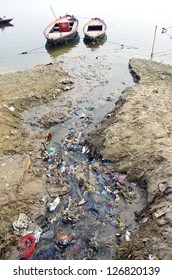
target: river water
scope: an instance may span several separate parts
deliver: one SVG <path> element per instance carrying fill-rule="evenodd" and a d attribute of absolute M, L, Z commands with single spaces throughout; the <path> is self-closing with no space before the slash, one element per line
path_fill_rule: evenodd
<path fill-rule="evenodd" d="M 86 55 L 93 53 L 105 52 L 115 69 L 113 80 L 122 70 L 124 80 L 125 78 L 125 71 L 130 57 L 137 57 L 150 58 L 154 34 L 155 26 L 158 26 L 156 36 L 154 52 L 154 60 L 162 61 L 166 63 L 172 63 L 172 50 L 171 45 L 172 39 L 171 18 L 171 4 L 170 0 L 160 1 L 139 1 L 133 0 L 129 1 L 125 0 L 119 1 L 115 3 L 111 0 L 103 2 L 87 0 L 87 3 L 83 5 L 82 1 L 74 0 L 66 0 L 64 5 L 55 0 L 0 0 L 0 4 L 1 16 L 11 17 L 14 18 L 12 22 L 13 26 L 9 26 L 4 28 L 0 27 L 0 72 L 6 72 L 24 69 L 35 66 L 37 64 L 43 64 L 58 60 L 60 55 L 67 54 L 71 57 L 84 53 Z M 52 7 L 55 14 L 58 17 L 67 13 L 76 15 L 80 21 L 79 26 L 79 41 L 72 47 L 67 46 L 59 48 L 53 52 L 48 52 L 45 48 L 45 39 L 43 35 L 43 30 L 50 22 L 54 20 L 54 16 L 50 7 Z M 83 34 L 82 29 L 84 24 L 92 17 L 101 17 L 107 24 L 107 41 L 97 49 L 89 48 L 83 43 Z M 166 33 L 161 34 L 162 28 L 168 28 Z M 27 52 L 27 55 L 19 55 L 23 52 Z M 121 50 L 121 44 L 125 46 Z"/>
<path fill-rule="evenodd" d="M 157 29 L 153 60 L 172 64 L 171 29 L 170 1 L 164 1 L 160 3 L 145 1 L 138 4 L 138 1 L 122 1 L 114 8 L 113 1 L 109 0 L 99 6 L 99 1 L 88 1 L 86 6 L 77 0 L 65 2 L 65 7 L 57 1 L 39 0 L 35 1 L 9 0 L 0 0 L 1 12 L 8 17 L 13 17 L 12 26 L 5 27 L 0 29 L 0 73 L 27 69 L 36 65 L 57 62 L 75 78 L 75 88 L 63 94 L 64 104 L 56 102 L 37 107 L 23 114 L 26 124 L 31 124 L 30 129 L 39 129 L 39 124 L 35 122 L 41 115 L 65 109 L 71 100 L 71 95 L 74 102 L 70 106 L 71 117 L 66 121 L 51 128 L 53 135 L 49 148 L 43 156 L 43 164 L 45 164 L 45 185 L 51 197 L 48 202 L 49 207 L 60 189 L 67 190 L 66 195 L 60 195 L 60 202 L 54 211 L 49 211 L 46 216 L 41 217 L 37 222 L 43 231 L 40 241 L 37 245 L 33 258 L 62 259 L 111 259 L 115 258 L 117 248 L 120 243 L 131 235 L 137 226 L 134 218 L 135 212 L 140 210 L 146 204 L 146 193 L 134 182 L 128 182 L 125 174 L 119 174 L 111 163 L 104 159 L 89 157 L 88 148 L 85 142 L 85 135 L 100 122 L 107 113 L 111 111 L 116 101 L 125 87 L 133 85 L 133 81 L 128 69 L 128 62 L 130 58 L 137 57 L 150 59 L 155 28 L 157 25 Z M 69 44 L 49 49 L 45 47 L 46 42 L 43 33 L 44 28 L 53 20 L 54 16 L 50 7 L 52 8 L 57 17 L 66 13 L 74 14 L 80 21 L 78 33 L 78 38 Z M 85 22 L 90 18 L 95 16 L 104 19 L 108 26 L 106 39 L 97 45 L 86 45 L 83 40 L 83 34 L 82 29 Z M 162 28 L 167 28 L 166 33 L 162 33 Z"/>

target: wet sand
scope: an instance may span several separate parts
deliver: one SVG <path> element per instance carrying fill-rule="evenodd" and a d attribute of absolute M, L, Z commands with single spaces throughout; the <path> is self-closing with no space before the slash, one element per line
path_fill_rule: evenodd
<path fill-rule="evenodd" d="M 163 259 L 170 258 L 170 241 L 165 243 L 163 233 L 169 235 L 170 212 L 163 214 L 161 218 L 155 219 L 153 213 L 169 205 L 170 197 L 170 131 L 170 99 L 171 67 L 144 60 L 130 60 L 130 66 L 135 78 L 142 78 L 135 87 L 126 89 L 117 103 L 113 111 L 109 113 L 100 127 L 91 134 L 89 141 L 93 151 L 112 161 L 120 172 L 127 172 L 131 181 L 136 180 L 143 188 L 147 189 L 148 197 L 148 204 L 144 211 L 138 214 L 137 218 L 140 222 L 144 217 L 146 222 L 140 226 L 140 230 L 136 233 L 131 242 L 122 244 L 118 258 L 148 259 L 149 253 Z M 41 119 L 39 130 L 28 129 L 28 124 L 22 114 L 25 111 L 50 101 L 64 102 L 64 98 L 59 98 L 61 94 L 69 93 L 74 86 L 74 80 L 56 64 L 54 65 L 43 65 L 27 71 L 12 73 L 1 75 L 0 80 L 2 92 L 0 96 L 1 112 L 1 171 L 0 198 L 2 220 L 0 229 L 1 247 L 1 259 L 10 257 L 10 248 L 15 245 L 19 237 L 13 234 L 12 223 L 22 211 L 33 220 L 46 213 L 47 209 L 44 204 L 44 197 L 48 195 L 42 179 L 45 170 L 40 153 L 44 149 L 43 145 L 46 141 L 47 133 L 52 125 L 63 122 L 71 117 L 72 107 L 76 101 L 70 101 L 62 117 L 57 112 L 49 115 L 48 124 L 46 119 Z M 156 241 L 161 242 L 162 246 L 156 246 Z M 164 181 L 168 184 L 167 188 L 163 187 Z M 155 232 L 157 225 L 161 229 Z M 32 120 L 29 125 L 35 126 Z M 139 73 L 141 67 L 143 72 Z M 140 245 L 142 249 L 138 251 Z M 37 122 L 37 116 L 34 120 Z"/>
<path fill-rule="evenodd" d="M 147 190 L 148 203 L 146 207 L 136 214 L 136 218 L 140 224 L 140 229 L 130 243 L 123 244 L 119 253 L 119 258 L 143 259 L 147 259 L 150 254 L 155 256 L 155 258 L 168 259 L 172 259 L 171 248 L 171 219 L 172 215 L 171 208 L 171 160 L 172 156 L 171 143 L 172 122 L 171 105 L 172 66 L 151 61 L 139 59 L 131 59 L 129 62 L 130 71 L 134 79 L 137 83 L 134 87 L 128 87 L 124 91 L 113 110 L 102 122 L 100 126 L 90 134 L 89 141 L 94 150 L 103 157 L 112 161 L 120 172 L 128 172 L 130 180 L 136 180 L 141 186 Z"/>

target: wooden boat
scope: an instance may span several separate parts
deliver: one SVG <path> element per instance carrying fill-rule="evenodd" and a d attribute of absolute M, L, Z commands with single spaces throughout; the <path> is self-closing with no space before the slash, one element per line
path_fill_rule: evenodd
<path fill-rule="evenodd" d="M 7 24 L 13 20 L 13 18 L 0 17 L 0 25 L 2 25 Z"/>
<path fill-rule="evenodd" d="M 98 39 L 94 39 L 96 40 L 92 39 L 90 41 L 90 38 L 86 37 L 83 38 L 83 41 L 85 45 L 89 48 L 97 48 L 101 45 L 102 45 L 106 42 L 107 38 L 107 37 L 106 33 L 102 38 Z"/>
<path fill-rule="evenodd" d="M 60 44 L 66 42 L 75 37 L 75 35 L 76 35 L 79 23 L 79 20 L 75 17 L 72 15 L 68 15 L 63 16 L 52 22 L 46 27 L 43 33 L 44 33 L 45 39 L 46 37 L 48 43 L 53 44 Z"/>
<path fill-rule="evenodd" d="M 93 18 L 85 24 L 83 28 L 83 33 L 84 31 L 85 38 L 88 38 L 92 40 L 97 39 L 102 39 L 104 36 L 106 32 L 107 28 L 107 26 L 105 22 L 99 18 Z"/>

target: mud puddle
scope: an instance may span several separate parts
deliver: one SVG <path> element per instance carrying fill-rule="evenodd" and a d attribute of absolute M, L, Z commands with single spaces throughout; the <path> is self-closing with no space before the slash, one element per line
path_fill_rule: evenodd
<path fill-rule="evenodd" d="M 146 203 L 146 194 L 135 182 L 128 182 L 127 178 L 127 174 L 119 174 L 115 169 L 112 163 L 100 158 L 97 156 L 90 156 L 86 141 L 87 133 L 96 126 L 113 107 L 121 91 L 125 87 L 127 82 L 116 80 L 116 89 L 114 92 L 114 84 L 110 75 L 112 75 L 111 68 L 106 60 L 106 55 L 101 54 L 98 58 L 96 55 L 91 58 L 96 60 L 91 64 L 90 57 L 72 57 L 68 63 L 66 58 L 62 59 L 68 69 L 70 64 L 70 71 L 75 78 L 76 82 L 75 88 L 65 92 L 57 100 L 46 105 L 37 107 L 22 115 L 28 128 L 35 130 L 45 128 L 51 131 L 49 142 L 42 154 L 43 164 L 45 167 L 45 174 L 44 178 L 45 186 L 49 195 L 43 199 L 47 210 L 47 214 L 38 218 L 35 222 L 34 228 L 30 232 L 30 222 L 25 233 L 30 233 L 34 235 L 32 240 L 37 239 L 37 243 L 32 244 L 34 248 L 29 258 L 36 259 L 115 259 L 118 247 L 124 239 L 129 242 L 137 226 L 135 219 L 135 211 L 139 211 Z M 28 258 L 27 249 L 22 256 L 18 251 L 18 258 Z M 83 64 L 85 59 L 88 64 Z"/>

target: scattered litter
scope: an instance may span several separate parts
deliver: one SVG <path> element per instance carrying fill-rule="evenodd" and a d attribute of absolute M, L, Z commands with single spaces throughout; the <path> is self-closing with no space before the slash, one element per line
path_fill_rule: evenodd
<path fill-rule="evenodd" d="M 93 240 L 90 242 L 90 246 L 95 252 L 99 252 L 100 248 L 100 244 L 95 240 Z"/>
<path fill-rule="evenodd" d="M 48 149 L 48 153 L 55 153 L 55 148 L 52 147 Z"/>
<path fill-rule="evenodd" d="M 167 182 L 163 182 L 159 184 L 158 187 L 161 192 L 164 192 L 169 186 Z"/>
<path fill-rule="evenodd" d="M 61 248 L 64 248 L 70 244 L 72 240 L 72 238 L 64 234 L 61 234 L 57 236 L 58 241 L 57 239 L 58 246 Z"/>
<path fill-rule="evenodd" d="M 103 258 L 103 254 L 108 254 L 108 259 L 116 250 L 114 243 L 120 245 L 123 240 L 130 241 L 130 236 L 133 229 L 126 225 L 124 209 L 129 212 L 132 208 L 127 205 L 135 200 L 135 194 L 138 188 L 134 183 L 129 183 L 126 174 L 121 174 L 115 170 L 111 162 L 106 160 L 91 156 L 85 138 L 85 126 L 91 122 L 91 116 L 86 116 L 85 110 L 76 110 L 76 115 L 80 117 L 83 124 L 83 130 L 78 132 L 74 122 L 63 139 L 60 144 L 53 142 L 53 146 L 47 147 L 45 146 L 53 141 L 52 137 L 55 133 L 48 132 L 45 139 L 45 144 L 41 154 L 45 170 L 45 181 L 47 192 L 42 201 L 47 210 L 46 215 L 40 218 L 38 223 L 41 228 L 33 227 L 29 227 L 31 222 L 26 216 L 20 217 L 19 229 L 14 222 L 15 229 L 20 232 L 20 225 L 24 234 L 33 237 L 29 242 L 32 252 L 21 256 L 21 258 L 30 258 L 34 251 L 33 259 L 43 260 L 54 259 L 67 259 L 70 255 L 72 259 L 78 258 L 81 259 Z M 101 240 L 106 236 L 110 241 L 106 241 L 103 250 Z M 50 247 L 45 247 L 46 242 L 51 242 Z M 127 223 L 130 225 L 131 221 L 129 215 Z"/>
<path fill-rule="evenodd" d="M 60 199 L 58 196 L 53 202 L 49 203 L 48 208 L 49 206 L 49 211 L 54 211 L 59 203 L 60 203 Z"/>
<path fill-rule="evenodd" d="M 33 259 L 36 260 L 50 260 L 54 259 L 54 257 L 56 250 L 55 246 L 50 246 L 52 247 L 41 249 L 40 249 L 36 255 L 35 255 Z"/>
<path fill-rule="evenodd" d="M 42 235 L 42 230 L 40 229 L 38 229 L 34 231 L 33 234 L 35 238 L 35 242 L 38 243 L 40 239 L 41 233 Z"/>
<path fill-rule="evenodd" d="M 85 199 L 81 199 L 78 203 L 77 205 L 79 206 L 84 205 L 87 201 Z"/>
<path fill-rule="evenodd" d="M 81 118 L 85 118 L 86 116 L 86 115 L 83 109 L 77 109 L 79 110 L 75 110 L 75 114 Z"/>
<path fill-rule="evenodd" d="M 125 239 L 127 242 L 131 240 L 130 239 L 131 233 L 127 230 L 126 229 L 125 238 Z"/>
<path fill-rule="evenodd" d="M 159 260 L 159 258 L 158 257 L 151 254 L 149 254 L 148 259 L 151 260 Z"/>
<path fill-rule="evenodd" d="M 12 106 L 10 106 L 10 107 L 5 104 L 4 107 L 8 109 L 9 111 L 14 112 L 15 110 L 16 109 Z"/>
<path fill-rule="evenodd" d="M 32 233 L 28 234 L 24 236 L 23 235 L 19 241 L 18 247 L 21 252 L 19 256 L 19 259 L 29 259 L 33 253 L 34 251 L 36 242 L 35 237 Z"/>
<path fill-rule="evenodd" d="M 23 233 L 23 229 L 26 229 L 31 222 L 27 216 L 27 215 L 23 213 L 22 212 L 19 216 L 18 220 L 13 222 L 14 233 L 18 235 L 22 235 Z"/>
<path fill-rule="evenodd" d="M 41 235 L 41 239 L 53 239 L 54 235 L 55 235 L 53 230 L 49 230 L 45 232 Z"/>
<path fill-rule="evenodd" d="M 149 218 L 150 217 L 144 217 L 138 222 L 141 224 L 143 224 L 147 222 Z"/>
<path fill-rule="evenodd" d="M 52 138 L 52 132 L 48 132 L 46 140 L 46 144 L 49 144 L 51 142 Z"/>
<path fill-rule="evenodd" d="M 77 221 L 77 217 L 74 212 L 70 211 L 67 207 L 65 211 L 64 209 L 62 212 L 61 218 L 63 223 L 68 224 L 68 223 L 75 224 Z"/>
<path fill-rule="evenodd" d="M 166 206 L 162 208 L 157 210 L 157 211 L 152 214 L 154 219 L 157 219 L 162 216 L 166 214 L 167 213 L 172 212 L 172 206 Z"/>

